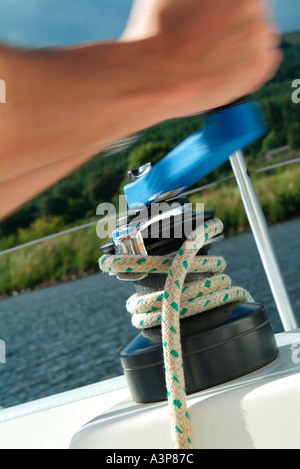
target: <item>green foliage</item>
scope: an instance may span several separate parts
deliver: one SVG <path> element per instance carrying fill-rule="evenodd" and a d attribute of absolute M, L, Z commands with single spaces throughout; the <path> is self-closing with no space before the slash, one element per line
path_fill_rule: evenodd
<path fill-rule="evenodd" d="M 41 212 L 42 216 L 61 216 L 65 217 L 67 213 L 68 209 L 68 199 L 60 196 L 50 195 L 48 195 L 42 199 L 41 206 Z"/>
<path fill-rule="evenodd" d="M 64 221 L 62 217 L 41 217 L 26 228 L 18 228 L 15 233 L 14 233 L 9 236 L 3 237 L 0 238 L 0 251 L 5 250 L 18 245 L 24 244 L 30 241 L 44 237 L 63 230 L 65 225 Z"/>
<path fill-rule="evenodd" d="M 19 227 L 23 227 L 24 228 L 29 226 L 33 219 L 33 215 L 34 209 L 31 203 L 17 213 L 11 216 L 5 220 L 0 224 L 0 237 L 4 236 L 8 236 L 16 232 Z"/>
<path fill-rule="evenodd" d="M 149 162 L 154 165 L 168 153 L 172 150 L 172 146 L 165 142 L 147 142 L 137 147 L 132 150 L 129 156 L 128 163 L 128 170 L 137 168 Z"/>
<path fill-rule="evenodd" d="M 34 287 L 42 282 L 48 282 L 52 283 L 58 280 L 62 280 L 73 274 L 78 275 L 90 270 L 98 271 L 99 244 L 104 244 L 96 236 L 95 228 L 89 228 L 35 246 L 30 247 L 18 252 L 3 256 L 1 259 L 0 280 L 0 294 L 5 294 L 16 290 L 20 290 Z"/>
<path fill-rule="evenodd" d="M 90 199 L 96 206 L 102 202 L 109 202 L 118 189 L 122 178 L 122 174 L 115 172 L 117 171 L 110 170 L 104 173 L 94 173 L 89 176 L 86 191 L 86 193 Z"/>
<path fill-rule="evenodd" d="M 275 130 L 271 130 L 268 134 L 263 140 L 259 154 L 260 156 L 264 156 L 268 151 L 282 146 L 286 144 L 286 136 L 281 132 L 276 132 Z"/>
<path fill-rule="evenodd" d="M 281 66 L 273 81 L 281 82 L 287 79 L 294 79 L 300 77 L 300 59 L 299 55 L 300 41 L 300 34 L 296 32 L 284 35 L 282 39 L 282 49 L 284 56 L 283 64 Z"/>
<path fill-rule="evenodd" d="M 64 218 L 67 223 L 71 223 L 85 219 L 88 215 L 93 216 L 95 215 L 95 210 L 94 206 L 87 198 L 81 197 L 79 198 L 73 199 L 69 199 L 68 202 L 68 212 L 66 216 Z"/>
<path fill-rule="evenodd" d="M 291 148 L 296 150 L 300 150 L 300 123 L 299 121 L 297 122 L 293 122 L 290 126 L 288 132 L 288 142 Z"/>
<path fill-rule="evenodd" d="M 73 183 L 67 180 L 60 183 L 58 183 L 54 188 L 54 194 L 59 197 L 61 197 L 65 199 L 76 199 L 81 198 L 81 192 L 77 186 Z"/>
<path fill-rule="evenodd" d="M 64 229 L 65 225 L 63 218 L 59 217 L 42 217 L 32 223 L 29 227 L 25 228 L 19 228 L 13 233 L 7 236 L 2 236 L 0 239 L 0 251 L 3 251 L 12 247 L 27 243 L 36 239 L 42 238 L 62 230 Z M 1 266 L 2 269 L 2 263 Z"/>
<path fill-rule="evenodd" d="M 18 229 L 18 239 L 21 245 L 34 239 L 38 239 L 57 232 L 64 228 L 64 221 L 62 217 L 57 216 L 55 217 L 44 217 L 40 218 L 31 224 L 30 228 L 26 229 Z"/>
<path fill-rule="evenodd" d="M 70 191 L 67 187 L 64 187 L 62 192 L 59 190 L 53 193 L 49 193 L 42 198 L 40 202 L 40 212 L 42 217 L 54 217 L 58 216 L 62 218 L 65 224 L 70 223 L 84 219 L 90 211 L 94 214 L 95 210 L 91 211 L 94 207 L 92 203 L 87 197 L 81 196 L 81 194 Z M 55 195 L 60 194 L 62 195 Z"/>
<path fill-rule="evenodd" d="M 268 128 L 273 130 L 271 131 L 275 133 L 282 132 L 282 128 L 283 116 L 281 102 L 270 99 L 262 102 L 261 106 L 266 122 Z"/>
<path fill-rule="evenodd" d="M 275 170 L 273 174 L 265 173 L 261 173 L 253 176 L 254 184 L 262 207 L 267 220 L 271 223 L 277 223 L 298 216 L 300 212 L 300 193 L 299 189 L 300 167 L 295 164 L 294 167 L 280 168 Z M 216 209 L 217 216 L 224 222 L 225 232 L 234 232 L 248 228 L 248 223 L 247 219 L 239 192 L 235 183 L 231 184 L 226 184 L 206 191 L 200 194 L 192 196 L 192 203 L 201 202 L 205 204 L 205 209 Z"/>

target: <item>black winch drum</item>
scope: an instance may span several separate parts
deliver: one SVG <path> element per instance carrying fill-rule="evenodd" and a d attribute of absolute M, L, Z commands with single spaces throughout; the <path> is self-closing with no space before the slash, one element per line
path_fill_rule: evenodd
<path fill-rule="evenodd" d="M 184 370 L 187 395 L 216 386 L 251 372 L 267 364 L 276 358 L 278 354 L 278 347 L 271 327 L 264 306 L 258 303 L 245 303 L 241 304 L 231 304 L 181 321 L 181 334 Z M 166 400 L 166 391 L 161 328 L 145 329 L 120 351 L 121 363 L 133 400 L 139 403 L 148 403 Z"/>

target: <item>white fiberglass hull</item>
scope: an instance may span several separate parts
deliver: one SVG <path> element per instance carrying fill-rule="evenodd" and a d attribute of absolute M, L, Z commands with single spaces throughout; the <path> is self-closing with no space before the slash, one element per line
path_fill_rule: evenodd
<path fill-rule="evenodd" d="M 0 449 L 65 449 L 69 448 L 130 449 L 173 449 L 169 427 L 168 407 L 166 402 L 145 405 L 133 403 L 124 377 L 110 380 L 0 411 Z M 300 440 L 298 434 L 298 422 L 300 418 L 300 329 L 275 335 L 280 351 L 279 356 L 270 364 L 254 372 L 219 386 L 189 396 L 188 401 L 194 449 L 201 448 L 300 448 Z"/>

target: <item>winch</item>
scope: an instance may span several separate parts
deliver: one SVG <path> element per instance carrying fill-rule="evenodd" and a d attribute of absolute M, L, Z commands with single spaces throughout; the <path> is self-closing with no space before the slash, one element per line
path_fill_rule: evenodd
<path fill-rule="evenodd" d="M 236 151 L 244 148 L 265 133 L 265 128 L 259 108 L 255 102 L 238 102 L 209 116 L 209 124 L 203 129 L 195 133 L 155 165 L 148 164 L 129 172 L 129 183 L 124 189 L 130 211 L 127 217 L 119 219 L 110 243 L 102 247 L 101 270 L 117 275 L 120 280 L 134 282 L 136 293 L 127 301 L 127 309 L 132 315 L 132 323 L 142 331 L 120 351 L 120 358 L 133 400 L 140 403 L 148 403 L 170 399 L 171 392 L 168 388 L 166 357 L 168 345 L 162 330 L 166 322 L 163 310 L 165 302 L 170 301 L 170 310 L 175 322 L 180 319 L 180 327 L 171 324 L 169 333 L 179 340 L 180 352 L 175 348 L 169 351 L 175 362 L 182 355 L 180 366 L 184 371 L 184 385 L 174 372 L 170 379 L 184 387 L 184 393 L 189 394 L 223 383 L 250 372 L 272 361 L 279 353 L 264 305 L 255 302 L 243 287 L 232 287 L 230 278 L 224 273 L 226 266 L 224 259 L 213 255 L 213 246 L 223 239 L 223 226 L 214 209 L 194 211 L 190 202 L 182 193 L 225 161 Z M 181 263 L 182 276 L 173 271 L 173 265 Z M 181 400 L 173 399 L 177 406 L 181 407 Z M 177 295 L 172 302 L 173 291 Z"/>

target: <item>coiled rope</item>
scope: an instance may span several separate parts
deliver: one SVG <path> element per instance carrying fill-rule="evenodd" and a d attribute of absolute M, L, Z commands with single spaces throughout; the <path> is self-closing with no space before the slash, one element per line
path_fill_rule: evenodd
<path fill-rule="evenodd" d="M 130 275 L 137 273 L 168 273 L 164 290 L 141 296 L 135 294 L 127 300 L 127 309 L 132 315 L 132 324 L 138 328 L 149 328 L 161 325 L 167 395 L 169 404 L 173 442 L 176 449 L 192 449 L 192 444 L 186 394 L 180 335 L 180 320 L 229 303 L 237 302 L 241 303 L 254 301 L 249 293 L 242 288 L 231 285 L 231 279 L 223 273 L 226 267 L 226 262 L 222 257 L 212 256 L 196 256 L 201 248 L 212 238 L 223 232 L 223 224 L 219 219 L 215 218 L 204 223 L 190 234 L 174 257 L 154 256 L 118 255 L 103 255 L 99 261 L 100 268 L 103 272 Z M 202 274 L 198 280 L 188 283 L 184 283 L 188 273 Z"/>

